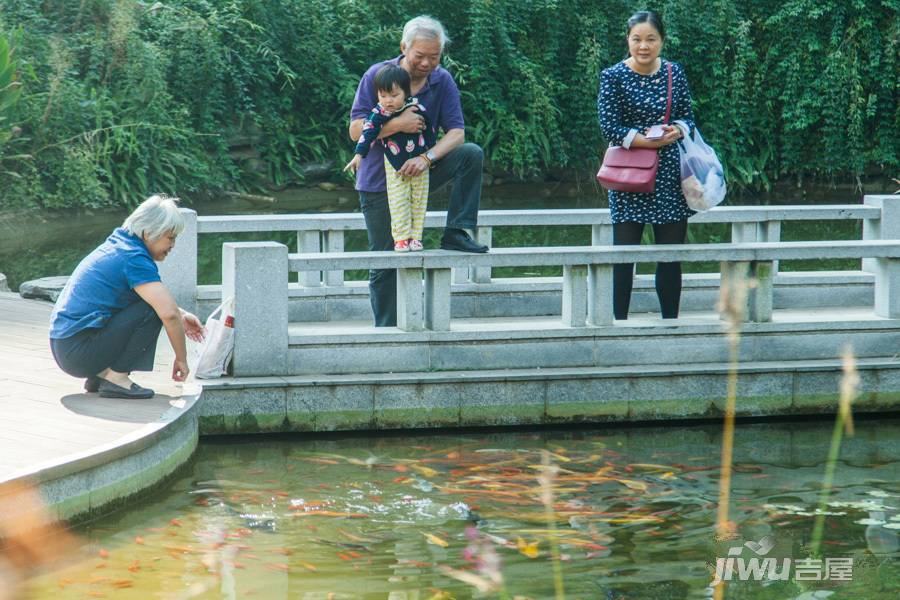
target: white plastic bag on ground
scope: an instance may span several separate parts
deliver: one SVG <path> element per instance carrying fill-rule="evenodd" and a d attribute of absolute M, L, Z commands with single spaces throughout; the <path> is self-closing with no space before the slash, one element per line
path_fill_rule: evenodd
<path fill-rule="evenodd" d="M 234 330 L 233 326 L 234 304 L 233 298 L 228 298 L 214 310 L 207 319 L 205 324 L 206 330 L 205 340 L 197 348 L 197 361 L 195 369 L 195 378 L 208 379 L 219 377 L 226 373 L 234 348 Z"/>
<path fill-rule="evenodd" d="M 705 143 L 699 131 L 695 128 L 693 136 L 685 136 L 679 143 L 682 185 L 682 190 L 689 207 L 696 211 L 705 211 L 719 204 L 724 200 L 726 193 L 726 186 L 723 168 L 713 149 Z"/>

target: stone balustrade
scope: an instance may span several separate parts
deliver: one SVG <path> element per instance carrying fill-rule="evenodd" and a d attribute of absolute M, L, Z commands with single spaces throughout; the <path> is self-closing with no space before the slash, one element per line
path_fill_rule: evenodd
<path fill-rule="evenodd" d="M 613 326 L 612 301 L 612 264 L 658 262 L 720 262 L 723 275 L 754 280 L 747 297 L 747 314 L 750 321 L 765 322 L 772 319 L 772 281 L 775 261 L 809 259 L 870 259 L 875 269 L 874 314 L 881 318 L 900 319 L 900 239 L 801 242 L 760 242 L 709 244 L 524 248 L 501 248 L 484 255 L 437 250 L 406 254 L 385 252 L 289 253 L 285 245 L 272 242 L 226 243 L 223 249 L 223 296 L 236 298 L 235 375 L 275 375 L 287 373 L 288 335 L 288 281 L 290 272 L 327 271 L 356 268 L 398 269 L 398 328 L 403 331 L 450 331 L 451 268 L 563 266 L 562 325 L 573 328 Z"/>
<path fill-rule="evenodd" d="M 161 267 L 163 278 L 182 306 L 193 307 L 198 297 L 197 272 L 198 234 L 292 231 L 297 232 L 299 253 L 339 253 L 344 251 L 344 235 L 346 231 L 365 230 L 364 218 L 361 213 L 329 214 L 198 216 L 192 210 L 182 209 L 188 224 L 172 253 Z M 864 240 L 900 239 L 900 196 L 866 196 L 862 205 L 764 206 L 719 207 L 691 218 L 691 223 L 731 223 L 731 242 L 778 242 L 781 237 L 781 223 L 788 221 L 831 220 L 862 220 Z M 612 244 L 612 228 L 609 211 L 605 209 L 562 209 L 558 210 L 488 210 L 480 212 L 476 238 L 483 243 L 492 244 L 494 227 L 522 227 L 591 226 L 593 247 Z M 298 270 L 300 287 L 313 291 L 344 287 L 344 269 L 333 268 L 326 270 Z M 468 268 L 457 264 L 453 270 L 452 283 L 491 284 L 491 264 L 481 264 Z M 446 212 L 429 212 L 426 216 L 426 228 L 444 227 Z M 863 269 L 873 273 L 877 265 L 868 258 L 863 261 Z M 773 273 L 778 271 L 776 260 L 772 265 Z M 352 264 L 350 268 L 360 268 L 360 264 Z"/>

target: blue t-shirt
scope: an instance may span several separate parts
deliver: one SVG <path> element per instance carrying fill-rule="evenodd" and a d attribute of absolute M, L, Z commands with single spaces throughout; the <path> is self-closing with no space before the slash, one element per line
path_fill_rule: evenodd
<path fill-rule="evenodd" d="M 57 301 L 51 316 L 50 339 L 68 338 L 88 328 L 102 328 L 112 315 L 140 299 L 132 289 L 140 285 L 161 280 L 158 269 L 142 239 L 129 233 L 124 228 L 117 228 L 102 244 L 83 259 L 72 274 Z"/>

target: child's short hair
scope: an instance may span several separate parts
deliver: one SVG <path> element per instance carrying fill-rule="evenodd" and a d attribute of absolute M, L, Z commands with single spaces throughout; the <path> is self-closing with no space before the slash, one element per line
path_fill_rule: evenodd
<path fill-rule="evenodd" d="M 374 83 L 377 91 L 391 92 L 396 84 L 404 91 L 406 97 L 411 97 L 411 80 L 407 71 L 401 67 L 393 64 L 387 64 L 378 70 L 374 78 Z"/>

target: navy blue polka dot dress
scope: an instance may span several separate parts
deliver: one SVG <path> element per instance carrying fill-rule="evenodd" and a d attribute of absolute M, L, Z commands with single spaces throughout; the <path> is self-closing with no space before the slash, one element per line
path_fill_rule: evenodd
<path fill-rule="evenodd" d="M 642 75 L 629 68 L 624 61 L 602 71 L 597 103 L 600 126 L 604 136 L 612 145 L 622 145 L 633 129 L 642 134 L 650 126 L 664 123 L 667 97 L 667 64 L 672 64 L 673 80 L 673 93 L 670 122 L 684 121 L 693 133 L 694 122 L 689 89 L 684 71 L 680 64 L 662 59 L 660 69 L 652 75 Z M 661 224 L 683 221 L 695 213 L 687 205 L 681 189 L 680 164 L 678 144 L 669 144 L 659 150 L 660 159 L 654 193 L 639 193 L 608 191 L 612 223 L 631 222 Z"/>

